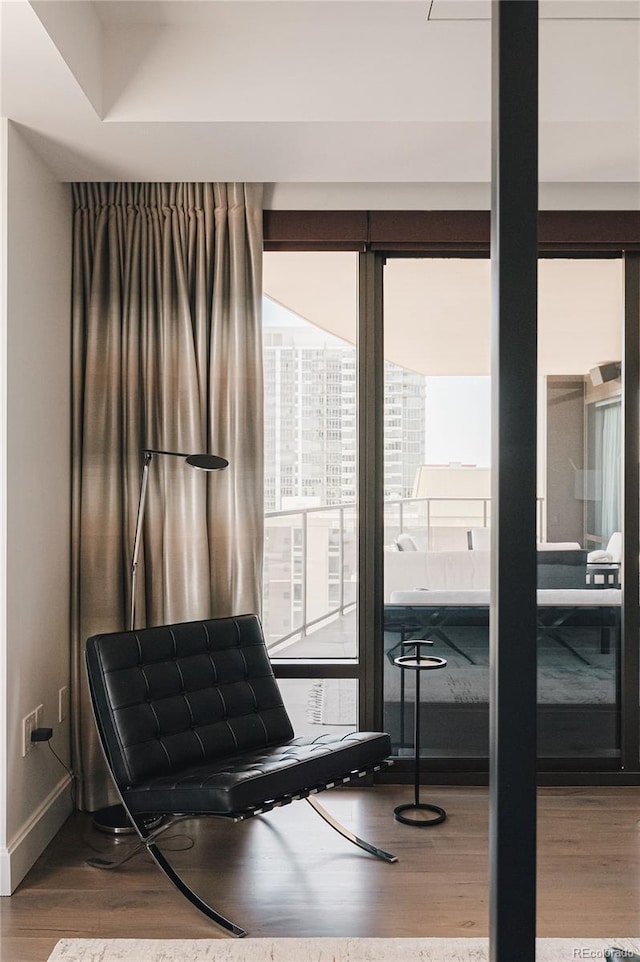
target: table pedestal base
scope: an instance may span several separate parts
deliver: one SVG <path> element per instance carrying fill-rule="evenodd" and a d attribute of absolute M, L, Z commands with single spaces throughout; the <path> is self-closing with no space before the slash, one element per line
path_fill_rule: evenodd
<path fill-rule="evenodd" d="M 408 645 L 414 645 L 415 653 L 411 655 L 403 655 L 394 659 L 394 664 L 398 666 L 402 671 L 411 670 L 415 671 L 414 743 L 414 802 L 400 805 L 394 808 L 394 819 L 402 823 L 416 827 L 424 827 L 433 826 L 441 823 L 447 818 L 445 810 L 438 806 L 420 802 L 420 675 L 423 670 L 433 670 L 445 667 L 448 663 L 444 658 L 422 655 L 421 645 L 432 645 L 433 641 L 426 639 L 416 639 L 411 641 L 401 643 L 403 648 Z M 417 817 L 410 817 L 402 814 L 409 811 L 428 811 L 434 813 L 435 818 L 425 819 Z M 404 717 L 404 698 L 402 708 L 402 717 Z"/>
<path fill-rule="evenodd" d="M 420 827 L 427 827 L 439 824 L 446 820 L 447 816 L 446 812 L 443 808 L 431 804 L 419 803 L 408 803 L 400 805 L 394 808 L 394 818 L 399 822 L 413 826 Z M 435 813 L 435 817 L 430 819 L 414 818 L 407 816 L 402 813 L 415 810 L 424 811 L 429 811 Z"/>

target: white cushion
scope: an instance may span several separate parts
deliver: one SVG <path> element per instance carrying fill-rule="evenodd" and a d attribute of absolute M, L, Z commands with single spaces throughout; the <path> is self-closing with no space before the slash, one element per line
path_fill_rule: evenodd
<path fill-rule="evenodd" d="M 587 558 L 587 562 L 591 564 L 596 563 L 611 563 L 613 559 L 612 555 L 605 550 L 597 549 L 596 550 L 589 552 Z"/>
<path fill-rule="evenodd" d="M 430 590 L 403 591 L 399 590 L 391 592 L 390 603 L 397 604 L 435 606 L 490 606 L 490 590 L 460 590 L 456 591 Z M 621 590 L 613 588 L 609 589 L 579 589 L 541 589 L 537 591 L 537 602 L 539 606 L 619 606 L 621 602 Z"/>
<path fill-rule="evenodd" d="M 489 527 L 475 527 L 469 529 L 469 534 L 472 548 L 478 550 L 490 550 L 491 531 Z M 574 550 L 582 548 L 580 543 L 576 541 L 570 542 L 540 542 L 536 543 L 536 549 L 542 551 Z"/>
<path fill-rule="evenodd" d="M 407 534 L 401 533 L 396 540 L 396 545 L 399 551 L 417 551 L 417 545 L 413 537 Z"/>
<path fill-rule="evenodd" d="M 622 563 L 622 551 L 623 549 L 622 532 L 614 532 L 611 536 L 606 547 L 606 551 L 612 556 L 612 561 L 618 563 Z"/>
<path fill-rule="evenodd" d="M 488 589 L 446 590 L 435 590 L 424 589 L 420 590 L 406 591 L 399 590 L 391 593 L 390 602 L 394 604 L 399 604 L 433 606 L 488 606 L 490 602 L 490 593 Z"/>
<path fill-rule="evenodd" d="M 588 563 L 615 563 L 620 564 L 622 561 L 622 551 L 623 545 L 621 532 L 614 532 L 610 537 L 605 549 L 597 549 L 588 553 L 587 560 Z"/>
<path fill-rule="evenodd" d="M 539 551 L 549 551 L 572 550 L 581 550 L 581 545 L 577 542 L 540 542 L 536 544 L 536 549 Z"/>
<path fill-rule="evenodd" d="M 490 551 L 414 551 L 386 552 L 384 556 L 384 599 L 388 601 L 392 591 L 420 588 L 447 589 L 488 589 L 490 582 Z"/>

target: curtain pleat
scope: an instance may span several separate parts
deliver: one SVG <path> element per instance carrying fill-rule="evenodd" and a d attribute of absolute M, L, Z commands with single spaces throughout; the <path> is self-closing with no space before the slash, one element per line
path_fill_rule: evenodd
<path fill-rule="evenodd" d="M 73 301 L 73 450 L 72 561 L 74 766 L 79 776 L 78 806 L 91 810 L 117 802 L 97 742 L 85 681 L 84 643 L 91 634 L 128 628 L 130 566 L 144 448 L 192 453 L 209 452 L 229 459 L 229 468 L 209 475 L 191 468 L 181 459 L 155 456 L 151 463 L 142 545 L 138 564 L 137 626 L 260 611 L 263 537 L 263 404 L 261 328 L 262 254 L 262 186 L 257 184 L 113 184 L 74 184 Z"/>

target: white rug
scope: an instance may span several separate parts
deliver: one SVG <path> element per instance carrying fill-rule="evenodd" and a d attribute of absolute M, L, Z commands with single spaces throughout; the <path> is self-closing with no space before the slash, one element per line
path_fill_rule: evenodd
<path fill-rule="evenodd" d="M 361 938 L 257 939 L 247 938 L 239 940 L 223 938 L 215 940 L 135 940 L 65 939 L 58 943 L 47 962 L 485 962 L 488 958 L 488 941 L 484 939 L 444 938 L 394 939 Z M 604 949 L 613 945 L 623 950 L 620 959 L 633 952 L 640 952 L 640 939 L 576 939 L 538 939 L 536 947 L 536 962 L 575 962 L 579 960 L 604 960 Z"/>

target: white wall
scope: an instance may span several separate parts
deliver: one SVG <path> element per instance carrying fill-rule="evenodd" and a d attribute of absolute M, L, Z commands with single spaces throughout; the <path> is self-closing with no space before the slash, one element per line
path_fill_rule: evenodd
<path fill-rule="evenodd" d="M 0 331 L 0 380 L 6 395 L 6 444 L 0 453 L 4 496 L 0 518 L 0 550 L 6 557 L 6 611 L 0 606 L 0 657 L 6 671 L 0 702 L 6 703 L 5 732 L 0 732 L 5 751 L 6 799 L 0 818 L 0 894 L 10 894 L 71 811 L 69 777 L 45 744 L 36 745 L 26 757 L 22 757 L 22 718 L 42 704 L 42 725 L 53 728 L 52 746 L 67 763 L 69 758 L 69 722 L 58 723 L 58 690 L 69 681 L 70 379 L 71 198 L 68 185 L 59 183 L 12 123 L 3 121 L 6 154 L 4 167 L 5 293 L 5 324 Z"/>

